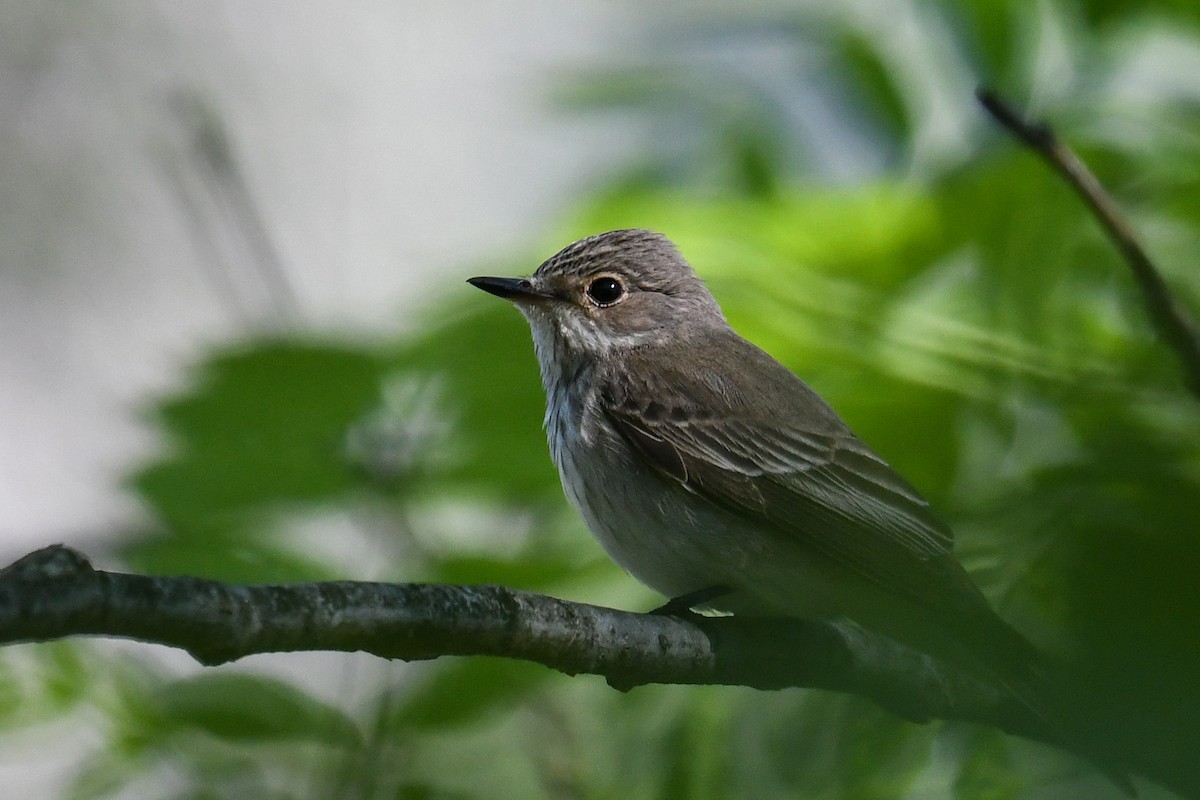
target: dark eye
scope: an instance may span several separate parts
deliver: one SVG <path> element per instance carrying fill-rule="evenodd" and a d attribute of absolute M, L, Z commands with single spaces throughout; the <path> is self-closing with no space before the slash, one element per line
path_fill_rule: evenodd
<path fill-rule="evenodd" d="M 587 294 L 596 304 L 603 307 L 614 303 L 621 299 L 625 291 L 624 286 L 615 278 L 607 276 L 594 279 L 587 288 Z"/>

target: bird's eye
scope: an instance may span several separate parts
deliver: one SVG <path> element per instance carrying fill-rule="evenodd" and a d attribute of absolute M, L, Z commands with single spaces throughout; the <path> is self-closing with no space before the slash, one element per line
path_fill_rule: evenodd
<path fill-rule="evenodd" d="M 592 281 L 588 286 L 586 291 L 589 298 L 601 307 L 611 305 L 621 299 L 625 293 L 625 289 L 621 282 L 612 276 L 603 276 Z"/>

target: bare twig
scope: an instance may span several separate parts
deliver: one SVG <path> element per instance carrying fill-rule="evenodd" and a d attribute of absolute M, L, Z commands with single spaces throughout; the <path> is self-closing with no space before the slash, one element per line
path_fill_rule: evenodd
<path fill-rule="evenodd" d="M 1092 211 L 1130 267 L 1143 294 L 1151 320 L 1163 338 L 1176 352 L 1182 364 L 1187 386 L 1200 399 L 1200 336 L 1195 322 L 1169 289 L 1155 265 L 1140 244 L 1127 219 L 1096 178 L 1083 163 L 1055 134 L 1046 123 L 1027 120 L 992 89 L 982 88 L 977 91 L 978 100 L 994 119 L 1042 156 L 1066 180 Z"/>
<path fill-rule="evenodd" d="M 531 660 L 568 674 L 602 674 L 621 690 L 649 683 L 744 685 L 764 689 L 806 686 L 858 693 L 915 722 L 947 717 L 982 722 L 1033 738 L 1051 739 L 1043 724 L 1005 692 L 886 638 L 844 624 L 787 620 L 688 617 L 623 612 L 499 587 L 376 583 L 345 581 L 284 585 L 235 585 L 191 577 L 155 577 L 96 570 L 80 552 L 54 545 L 34 552 L 0 571 L 0 644 L 50 640 L 76 635 L 116 636 L 185 649 L 204 664 L 220 664 L 254 653 L 311 650 L 365 651 L 387 658 L 419 660 L 448 655 L 489 655 Z"/>
<path fill-rule="evenodd" d="M 386 658 L 421 660 L 451 655 L 488 655 L 532 661 L 571 675 L 598 674 L 621 691 L 649 683 L 742 685 L 760 689 L 811 687 L 857 694 L 913 722 L 947 719 L 980 723 L 1094 758 L 1087 746 L 1049 725 L 1006 690 L 888 639 L 845 623 L 783 619 L 708 618 L 631 613 L 492 586 L 397 584 L 344 581 L 285 585 L 236 585 L 190 577 L 155 577 L 97 570 L 77 551 L 56 545 L 32 553 L 0 571 L 0 645 L 85 635 L 121 637 L 184 649 L 205 665 L 224 663 L 255 653 L 313 650 L 367 652 Z M 1122 766 L 1170 784 L 1172 779 L 1153 758 L 1134 753 Z"/>

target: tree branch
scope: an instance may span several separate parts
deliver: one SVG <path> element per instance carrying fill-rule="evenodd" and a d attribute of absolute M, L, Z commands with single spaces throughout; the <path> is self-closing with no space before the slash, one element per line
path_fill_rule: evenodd
<path fill-rule="evenodd" d="M 997 122 L 1038 153 L 1067 181 L 1094 214 L 1130 267 L 1141 290 L 1152 322 L 1163 338 L 1177 353 L 1185 374 L 1185 382 L 1193 393 L 1200 399 L 1200 334 L 1194 321 L 1172 293 L 1155 265 L 1138 241 L 1132 227 L 1117 205 L 1082 161 L 1061 141 L 1046 123 L 1027 120 L 992 89 L 980 88 L 977 92 L 978 100 Z"/>
<path fill-rule="evenodd" d="M 649 683 L 742 685 L 762 689 L 813 687 L 861 695 L 905 718 L 922 723 L 936 718 L 972 721 L 1073 749 L 1006 692 L 886 638 L 847 624 L 815 621 L 664 616 L 618 611 L 499 587 L 369 583 L 345 581 L 287 585 L 234 585 L 191 577 L 154 577 L 96 570 L 78 551 L 56 545 L 31 553 L 0 571 L 0 644 L 57 639 L 75 635 L 117 636 L 184 649 L 205 665 L 216 665 L 255 653 L 311 650 L 364 651 L 386 658 L 420 660 L 449 655 L 491 655 L 533 661 L 568 674 L 595 673 L 622 690 Z"/>

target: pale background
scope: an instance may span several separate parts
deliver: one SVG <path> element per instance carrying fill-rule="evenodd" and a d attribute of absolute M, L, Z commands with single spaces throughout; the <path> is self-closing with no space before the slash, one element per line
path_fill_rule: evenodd
<path fill-rule="evenodd" d="M 632 124 L 575 117 L 555 108 L 551 98 L 565 73 L 602 60 L 630 33 L 632 9 L 599 0 L 441 3 L 352 0 L 279 4 L 228 2 L 3 3 L 0 9 L 0 340 L 0 552 L 5 562 L 33 548 L 61 540 L 83 547 L 138 519 L 140 511 L 118 483 L 129 467 L 161 446 L 138 413 L 150 397 L 186 381 L 186 367 L 207 347 L 281 321 L 251 262 L 264 259 L 254 228 L 245 229 L 193 142 L 211 117 L 221 126 L 274 254 L 296 297 L 290 315 L 302 328 L 395 336 L 427 292 L 471 291 L 461 280 L 522 251 L 633 146 Z M 77 717 L 7 738 L 0 752 L 0 784 L 8 796 L 53 797 L 81 752 L 102 742 L 93 720 Z M 280 668 L 310 678 L 330 663 L 317 656 L 290 659 Z M 326 689 L 341 694 L 354 679 L 342 674 Z M 187 658 L 162 650 L 156 655 L 186 669 Z"/>
<path fill-rule="evenodd" d="M 235 2 L 57 4 L 5 2 L 0 30 L 0 228 L 4 233 L 0 279 L 0 543 L 10 557 L 40 543 L 98 535 L 138 513 L 116 483 L 126 468 L 155 445 L 137 416 L 139 402 L 183 379 L 181 370 L 203 347 L 272 321 L 272 309 L 247 262 L 255 246 L 218 206 L 202 160 L 192 147 L 199 118 L 217 116 L 294 294 L 301 326 L 389 335 L 403 328 L 405 311 L 490 263 L 510 260 L 630 145 L 625 131 L 555 110 L 552 98 L 561 73 L 603 58 L 629 22 L 623 6 L 605 2 L 419 3 L 357 0 L 343 3 L 260 4 Z"/>

